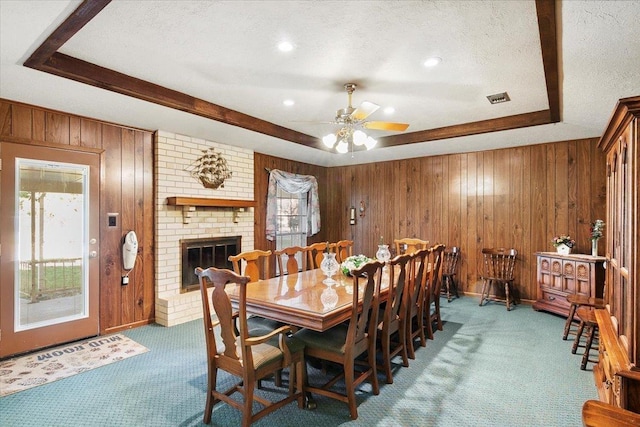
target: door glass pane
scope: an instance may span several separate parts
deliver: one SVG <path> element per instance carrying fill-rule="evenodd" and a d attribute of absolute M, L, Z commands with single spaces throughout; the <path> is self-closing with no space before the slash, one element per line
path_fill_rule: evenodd
<path fill-rule="evenodd" d="M 88 166 L 17 158 L 16 163 L 16 225 L 17 259 L 15 277 L 15 308 L 15 330 L 20 331 L 88 317 L 88 275 L 86 270 L 85 247 L 88 223 Z"/>

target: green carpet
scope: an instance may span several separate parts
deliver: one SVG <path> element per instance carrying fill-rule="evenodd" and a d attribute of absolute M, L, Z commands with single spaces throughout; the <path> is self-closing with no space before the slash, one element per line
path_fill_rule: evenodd
<path fill-rule="evenodd" d="M 346 404 L 316 396 L 318 408 L 313 411 L 298 409 L 295 402 L 254 424 L 258 426 L 511 426 L 581 426 L 581 407 L 585 400 L 597 398 L 590 363 L 586 371 L 579 370 L 580 356 L 571 354 L 571 341 L 561 340 L 564 319 L 548 313 L 533 311 L 528 305 L 519 305 L 509 313 L 503 305 L 492 303 L 478 308 L 477 298 L 465 297 L 448 302 L 442 298 L 443 331 L 438 331 L 425 348 L 418 347 L 416 360 L 411 360 L 408 369 L 396 364 L 393 384 L 387 385 L 379 371 L 381 391 L 379 396 L 369 394 L 369 386 L 364 384 L 358 396 L 359 419 L 351 422 Z M 0 398 L 0 425 L 4 427 L 55 426 L 201 426 L 206 392 L 206 361 L 201 320 L 169 328 L 154 325 L 138 328 L 123 333 L 149 349 L 147 353 L 43 386 Z M 220 403 L 213 411 L 212 426 L 238 426 L 240 421 L 239 412 Z M 219 377 L 219 381 L 229 382 L 230 377 Z M 267 394 L 274 384 L 266 382 Z M 319 375 L 318 371 L 310 370 L 310 375 Z"/>

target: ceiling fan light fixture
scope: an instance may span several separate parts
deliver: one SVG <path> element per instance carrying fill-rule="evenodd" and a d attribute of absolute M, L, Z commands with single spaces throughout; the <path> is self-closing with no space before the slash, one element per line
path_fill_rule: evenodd
<path fill-rule="evenodd" d="M 368 151 L 369 150 L 373 148 L 374 148 L 377 143 L 377 140 L 376 140 L 370 136 L 369 135 L 366 139 L 366 140 L 364 143 Z"/>
<path fill-rule="evenodd" d="M 336 147 L 336 151 L 341 154 L 344 154 L 348 152 L 348 143 L 343 139 L 341 139 L 338 143 Z"/>
<path fill-rule="evenodd" d="M 353 142 L 356 146 L 360 146 L 366 143 L 367 139 L 367 135 L 362 131 L 360 130 L 356 130 L 353 134 Z"/>
<path fill-rule="evenodd" d="M 337 139 L 335 134 L 326 134 L 322 139 L 323 144 L 328 148 L 333 148 L 333 147 L 335 144 Z"/>

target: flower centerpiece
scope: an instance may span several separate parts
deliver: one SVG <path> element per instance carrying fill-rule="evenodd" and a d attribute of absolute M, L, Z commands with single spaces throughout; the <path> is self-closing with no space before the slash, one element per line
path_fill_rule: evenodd
<path fill-rule="evenodd" d="M 576 242 L 570 236 L 566 235 L 561 235 L 553 238 L 552 243 L 557 249 L 558 253 L 565 254 L 570 254 L 570 249 L 574 247 Z"/>
<path fill-rule="evenodd" d="M 364 255 L 360 254 L 360 255 L 349 256 L 341 263 L 340 268 L 343 274 L 347 276 L 351 274 L 351 271 L 358 268 L 362 265 L 372 260 Z"/>

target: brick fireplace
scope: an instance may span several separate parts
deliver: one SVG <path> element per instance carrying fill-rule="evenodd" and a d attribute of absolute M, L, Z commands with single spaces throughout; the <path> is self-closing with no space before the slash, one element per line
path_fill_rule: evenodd
<path fill-rule="evenodd" d="M 172 326 L 203 317 L 200 294 L 197 288 L 184 292 L 182 288 L 182 242 L 203 239 L 241 239 L 241 251 L 254 250 L 254 240 L 253 229 L 254 221 L 253 208 L 210 207 L 195 206 L 188 209 L 178 206 L 167 205 L 167 197 L 189 197 L 246 200 L 254 200 L 254 189 L 253 151 L 159 130 L 156 134 L 155 164 L 156 192 L 156 300 L 155 304 L 156 322 L 165 326 Z M 226 180 L 223 187 L 214 190 L 205 188 L 188 173 L 188 167 L 207 149 L 212 147 L 222 154 L 232 172 L 232 177 Z"/>

